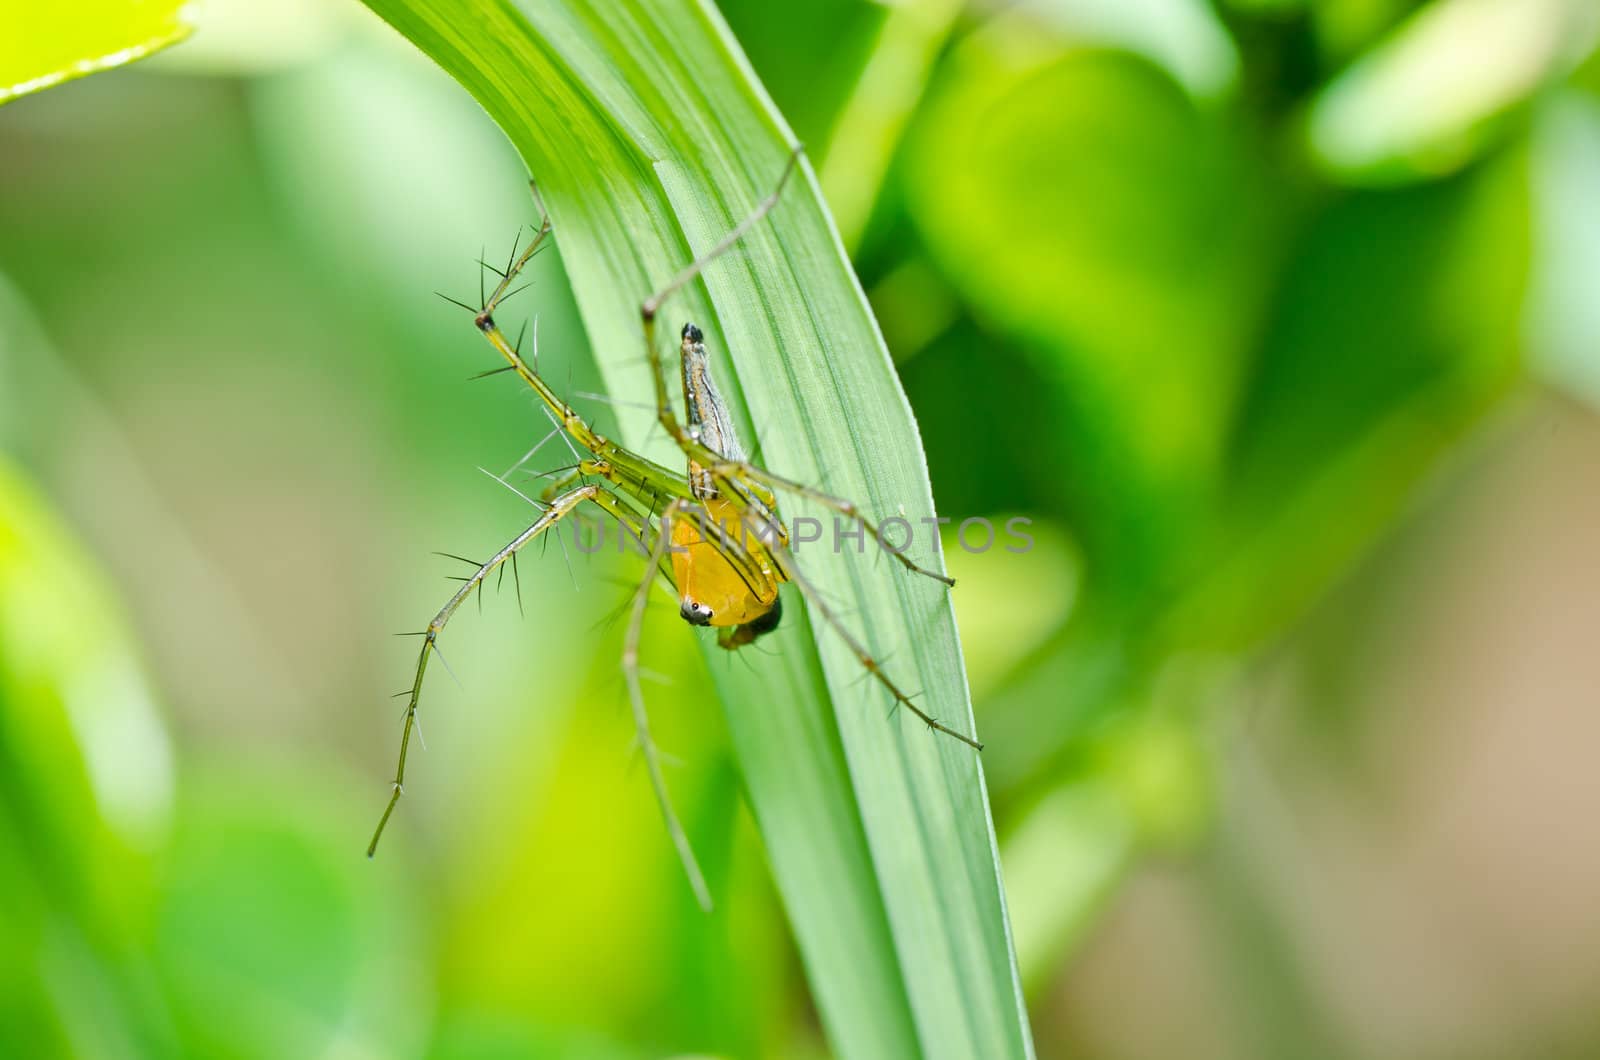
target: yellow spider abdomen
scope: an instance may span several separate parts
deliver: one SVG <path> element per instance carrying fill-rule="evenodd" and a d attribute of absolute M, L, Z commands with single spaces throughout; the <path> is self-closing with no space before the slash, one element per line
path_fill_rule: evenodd
<path fill-rule="evenodd" d="M 726 501 L 714 498 L 701 502 L 705 511 L 673 518 L 671 528 L 671 566 L 679 592 L 682 617 L 693 624 L 720 627 L 740 626 L 756 621 L 773 609 L 779 590 L 779 576 L 773 571 L 769 554 L 752 533 L 743 532 L 738 511 Z M 727 554 L 730 547 L 743 547 L 749 557 L 737 563 Z"/>

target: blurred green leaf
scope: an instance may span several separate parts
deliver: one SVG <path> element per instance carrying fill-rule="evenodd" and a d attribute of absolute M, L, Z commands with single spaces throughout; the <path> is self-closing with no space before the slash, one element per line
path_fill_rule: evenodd
<path fill-rule="evenodd" d="M 1293 7 L 1306 9 L 1315 27 L 1324 70 L 1338 70 L 1347 65 L 1351 58 L 1370 46 L 1395 25 L 1422 4 L 1417 0 L 1293 0 L 1256 0 L 1234 0 L 1236 7 L 1251 6 L 1264 9 Z"/>
<path fill-rule="evenodd" d="M 1019 964 L 1028 993 L 1036 995 L 1056 971 L 1064 955 L 1082 937 L 1131 864 L 1135 848 L 1134 828 L 1127 807 L 1108 786 L 1092 781 L 1063 785 L 1026 813 L 1002 846 L 1016 933 Z"/>
<path fill-rule="evenodd" d="M 972 553 L 961 547 L 958 528 L 946 528 L 950 572 L 964 590 L 955 597 L 972 694 L 980 699 L 1024 658 L 1033 652 L 1064 624 L 1075 603 L 1082 571 L 1077 557 L 1057 527 L 1029 518 L 1019 520 L 1015 528 L 1005 514 L 988 517 L 991 524 L 1005 531 L 1000 547 L 1007 550 L 1004 564 L 997 564 L 993 552 Z"/>
<path fill-rule="evenodd" d="M 1022 342 L 1059 406 L 1055 430 L 1029 444 L 1053 447 L 1056 483 L 1088 554 L 1088 579 L 1132 593 L 1145 591 L 1185 540 L 1217 477 L 1243 336 L 1254 303 L 1245 255 L 1259 244 L 1263 211 L 1249 207 L 1248 180 L 1223 125 L 1151 64 L 1123 53 L 1073 50 L 1028 17 L 1000 19 L 964 44 L 951 63 L 914 141 L 908 172 L 911 210 L 941 266 L 976 308 Z"/>
<path fill-rule="evenodd" d="M 1574 73 L 1573 82 L 1580 87 L 1594 93 L 1600 94 L 1600 47 L 1590 53 L 1587 59 Z"/>
<path fill-rule="evenodd" d="M 65 528 L 10 462 L 0 457 L 0 902 L 6 910 L 5 942 L 0 945 L 0 1041 L 98 1057 L 170 1054 L 175 1047 L 163 1005 L 150 989 L 150 975 L 140 951 L 152 898 L 149 854 L 165 834 L 173 779 L 167 735 L 146 687 L 118 609 Z"/>
<path fill-rule="evenodd" d="M 191 1055 L 236 1058 L 336 1055 L 379 1059 L 417 1052 L 427 1028 L 432 984 L 404 926 L 411 902 L 401 859 L 377 867 L 350 853 L 348 839 L 358 804 L 346 787 L 329 784 L 330 769 L 309 769 L 299 760 L 290 768 L 224 766 L 189 774 L 174 840 L 164 860 L 153 949 L 165 989 Z M 334 805 L 348 808 L 331 816 Z"/>
<path fill-rule="evenodd" d="M 801 4 L 775 4 L 762 0 L 731 0 L 717 6 L 784 118 L 815 158 L 824 158 L 837 117 L 845 109 L 887 23 L 895 16 L 894 7 L 870 0 L 817 0 Z"/>
<path fill-rule="evenodd" d="M 429 1053 L 430 1060 L 643 1060 L 648 1054 L 613 1042 L 596 1033 L 555 1033 L 509 1015 L 467 1011 L 446 1019 Z"/>
<path fill-rule="evenodd" d="M 823 1019 L 838 1053 L 851 1057 L 1025 1057 L 1031 1050 L 1010 947 L 980 764 L 969 748 L 927 732 L 908 711 L 894 713 L 831 631 L 812 632 L 795 606 L 772 656 L 747 669 L 718 657 L 713 668 L 748 791 Z M 715 241 L 771 189 L 785 162 L 790 137 L 713 10 L 660 0 L 563 6 L 372 0 L 371 5 L 467 86 L 507 133 L 539 180 L 586 328 L 614 397 L 647 399 L 650 383 L 641 365 L 638 306 L 642 297 Z M 917 435 L 889 360 L 806 167 L 771 219 L 668 309 L 671 319 L 695 319 L 732 359 L 725 372 L 771 467 L 914 522 L 932 511 Z M 802 559 L 813 582 L 837 601 L 876 653 L 920 688 L 926 708 L 955 725 L 971 725 L 949 600 L 937 587 L 854 557 L 831 558 L 818 549 Z"/>
<path fill-rule="evenodd" d="M 1215 98 L 1228 94 L 1236 85 L 1239 71 L 1239 55 L 1212 5 L 1204 0 L 1027 0 L 1011 7 L 1050 28 L 1047 37 L 1056 35 L 1079 46 L 1113 48 L 1141 56 L 1161 68 L 1196 97 Z"/>
<path fill-rule="evenodd" d="M 1542 375 L 1592 404 L 1600 405 L 1600 301 L 1594 297 L 1595 276 L 1600 276 L 1600 198 L 1594 191 L 1600 184 L 1600 101 L 1580 91 L 1557 93 L 1541 111 L 1534 128 L 1531 155 L 1534 225 L 1533 272 L 1527 307 L 1528 349 Z"/>
<path fill-rule="evenodd" d="M 151 54 L 183 39 L 192 29 L 182 14 L 183 0 L 68 0 L 60 3 L 8 3 L 0 17 L 0 104 L 74 78 L 120 66 Z"/>
<path fill-rule="evenodd" d="M 1260 142 L 1237 115 L 1197 103 L 1151 66 L 1126 54 L 1076 49 L 1024 13 L 999 17 L 955 51 L 914 138 L 905 170 L 912 212 L 936 259 L 976 315 L 1025 349 L 1041 382 L 1013 399 L 1034 430 L 1018 442 L 1011 416 L 986 404 L 970 464 L 1032 469 L 1042 449 L 1056 462 L 1048 477 L 1085 549 L 1085 596 L 1070 625 L 985 703 L 986 729 L 1004 737 L 988 763 L 1004 787 L 1070 768 L 1098 718 L 1149 709 L 1164 661 L 1185 650 L 1238 653 L 1280 633 L 1387 529 L 1430 467 L 1518 378 L 1520 308 L 1527 268 L 1527 184 L 1517 152 L 1490 159 L 1457 179 L 1400 192 L 1334 193 L 1260 153 Z M 946 371 L 1007 372 L 1002 350 L 977 363 L 970 334 Z M 1026 410 L 1043 401 L 1058 411 L 1043 421 Z"/>
<path fill-rule="evenodd" d="M 1359 58 L 1322 91 L 1310 110 L 1308 132 L 1314 158 L 1332 175 L 1357 183 L 1388 183 L 1431 178 L 1457 171 L 1484 147 L 1497 123 L 1551 80 L 1568 72 L 1590 51 L 1600 33 L 1600 10 L 1588 0 L 1526 0 L 1514 4 L 1491 0 L 1439 0 L 1419 10 L 1383 42 Z"/>
<path fill-rule="evenodd" d="M 1230 460 L 1233 470 L 1214 559 L 1170 620 L 1168 632 L 1188 644 L 1239 650 L 1277 631 L 1355 560 L 1394 519 L 1434 460 L 1508 390 L 1522 361 L 1521 308 L 1526 288 L 1530 240 L 1525 158 L 1513 154 L 1449 182 L 1401 190 L 1360 192 L 1337 200 L 1315 217 L 1284 276 L 1240 412 Z"/>
<path fill-rule="evenodd" d="M 910 0 L 890 5 L 866 61 L 844 106 L 840 109 L 830 129 L 819 175 L 847 248 L 855 247 L 872 211 L 894 151 L 914 107 L 920 102 L 931 68 L 962 8 L 958 0 Z"/>

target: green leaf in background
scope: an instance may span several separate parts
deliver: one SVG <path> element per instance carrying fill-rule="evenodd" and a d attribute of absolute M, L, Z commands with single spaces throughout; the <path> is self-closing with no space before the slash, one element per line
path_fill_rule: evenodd
<path fill-rule="evenodd" d="M 187 36 L 191 28 L 180 12 L 185 4 L 179 0 L 64 0 L 58 3 L 27 3 L 18 1 L 0 11 L 0 104 L 77 77 L 120 66 L 159 51 Z"/>
<path fill-rule="evenodd" d="M 1147 590 L 1205 505 L 1220 464 L 1244 329 L 1256 299 L 1245 257 L 1260 244 L 1261 212 L 1245 208 L 1249 185 L 1223 124 L 1155 65 L 1126 53 L 1074 48 L 1030 11 L 996 17 L 955 52 L 912 139 L 907 171 L 910 209 L 937 262 L 967 299 L 1032 354 L 1031 364 L 1061 409 L 1055 430 L 1034 444 L 1055 446 L 1058 489 L 1086 548 L 1090 578 L 1130 593 Z"/>
<path fill-rule="evenodd" d="M 1531 144 L 1530 175 L 1535 194 L 1533 205 L 1533 267 L 1527 304 L 1528 352 L 1541 376 L 1593 404 L 1600 403 L 1600 302 L 1592 297 L 1594 278 L 1600 274 L 1600 201 L 1593 192 L 1600 184 L 1600 100 L 1577 90 L 1556 95 L 1542 112 Z"/>
<path fill-rule="evenodd" d="M 932 734 L 863 681 L 859 663 L 830 631 L 812 631 L 795 605 L 770 659 L 711 661 L 747 788 L 831 1043 L 844 1057 L 1015 1057 L 1032 1055 L 1007 926 L 980 761 L 970 748 Z M 678 0 L 553 5 L 419 0 L 368 0 L 370 5 L 463 83 L 500 124 L 539 181 L 590 342 L 614 396 L 626 402 L 648 399 L 638 317 L 639 300 L 714 242 L 774 186 L 791 140 L 714 9 Z M 878 333 L 807 167 L 770 219 L 665 310 L 670 325 L 692 318 L 730 359 L 721 371 L 769 467 L 860 501 L 868 511 L 918 520 L 933 513 L 917 432 Z M 970 726 L 970 710 L 949 599 L 938 586 L 854 554 L 821 547 L 801 551 L 800 563 L 880 658 L 922 693 L 925 709 L 957 726 Z M 641 442 L 648 417 L 642 415 L 623 432 Z M 918 557 L 937 563 L 925 537 Z M 811 510 L 790 502 L 790 518 Z"/>
<path fill-rule="evenodd" d="M 276 762 L 264 755 L 248 767 L 236 761 L 202 764 L 187 773 L 172 841 L 162 860 L 152 948 L 164 996 L 190 1055 L 244 1060 L 333 1055 L 374 1058 L 418 1055 L 430 1031 L 429 1001 L 433 988 L 423 940 L 404 929 L 418 902 L 400 859 L 376 868 L 349 854 L 345 837 L 363 816 L 348 775 L 325 765 L 306 769 L 304 757 Z"/>
<path fill-rule="evenodd" d="M 1238 650 L 1276 632 L 1298 615 L 1394 522 L 1421 477 L 1514 384 L 1522 357 L 1522 316 L 1530 254 L 1526 156 L 1512 151 L 1448 181 L 1396 190 L 1360 191 L 1335 200 L 1306 227 L 1267 321 L 1235 428 L 1220 552 L 1183 604 L 1175 608 L 1169 632 L 1186 645 Z"/>
<path fill-rule="evenodd" d="M 1600 36 L 1600 9 L 1588 0 L 1529 0 L 1507 4 L 1469 0 L 1440 0 L 1421 8 L 1384 41 L 1357 59 L 1317 96 L 1309 113 L 1308 132 L 1313 157 L 1331 175 L 1353 183 L 1388 184 L 1435 178 L 1455 171 L 1482 151 L 1511 112 L 1584 59 Z"/>
<path fill-rule="evenodd" d="M 853 251 L 866 225 L 902 131 L 921 98 L 933 66 L 963 7 L 959 0 L 909 0 L 888 4 L 865 0 L 817 0 L 811 3 L 774 5 L 766 0 L 724 0 L 719 7 L 791 128 L 807 146 L 846 248 Z"/>
<path fill-rule="evenodd" d="M 173 1052 L 172 1030 L 140 950 L 153 894 L 150 854 L 165 836 L 174 780 L 168 737 L 115 604 L 65 527 L 9 460 L 0 457 L 0 896 L 6 922 L 0 947 L 0 1042 L 50 1043 L 58 1055 L 112 1056 L 161 1055 Z"/>
<path fill-rule="evenodd" d="M 1433 463 L 1503 394 L 1516 375 L 1518 311 L 1527 265 L 1526 180 L 1516 151 L 1503 151 L 1457 177 L 1391 192 L 1327 187 L 1291 156 L 1299 122 L 1288 123 L 1276 152 L 1263 152 L 1255 97 L 1200 99 L 1150 63 L 1123 52 L 1083 48 L 1028 8 L 996 16 L 953 51 L 912 138 L 902 170 L 910 211 L 939 267 L 981 322 L 1019 346 L 1041 386 L 1014 401 L 1020 418 L 1040 401 L 1056 407 L 1025 444 L 1055 454 L 1055 491 L 1085 551 L 1085 593 L 1068 627 L 985 703 L 987 729 L 1000 743 L 987 765 L 1007 795 L 1027 776 L 1042 786 L 1061 776 L 1107 714 L 1148 712 L 1161 665 L 1175 653 L 1201 650 L 1232 657 L 1280 634 L 1391 526 Z M 990 450 L 970 462 L 1027 466 L 993 447 L 1005 424 L 986 434 Z M 1046 714 L 1034 706 L 1047 695 L 1066 705 Z M 986 337 L 966 337 L 961 354 Z"/>

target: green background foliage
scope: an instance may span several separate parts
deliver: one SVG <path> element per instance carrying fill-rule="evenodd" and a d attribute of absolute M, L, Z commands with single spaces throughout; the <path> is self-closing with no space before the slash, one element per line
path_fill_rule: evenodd
<path fill-rule="evenodd" d="M 71 4 L 9 5 L 4 13 L 3 32 L 0 36 L 0 104 L 75 78 L 120 66 L 152 54 L 184 38 L 191 29 L 178 1 L 162 0 L 79 0 Z"/>
<path fill-rule="evenodd" d="M 761 194 L 783 162 L 783 127 L 747 87 L 710 8 L 672 4 L 480 6 L 483 22 L 447 18 L 451 5 L 374 2 L 483 102 L 358 5 L 221 5 L 170 53 L 0 108 L 0 738 L 0 1045 L 8 1055 L 495 1057 L 1002 1055 L 1023 1050 L 1027 1027 L 1000 1017 L 1012 984 L 998 897 L 953 899 L 991 866 L 976 777 L 956 772 L 957 823 L 927 799 L 874 801 L 873 778 L 920 784 L 967 759 L 876 709 L 828 638 L 793 620 L 773 656 L 703 654 L 663 596 L 646 617 L 646 688 L 679 806 L 719 902 L 709 918 L 695 909 L 638 769 L 616 661 L 634 564 L 553 544 L 521 565 L 526 618 L 507 592 L 452 625 L 422 719 L 427 743 L 381 857 L 359 857 L 389 770 L 412 642 L 386 637 L 433 614 L 457 571 L 428 552 L 487 553 L 527 523 L 526 505 L 475 469 L 506 469 L 549 429 L 506 375 L 468 384 L 490 355 L 459 313 L 430 294 L 476 295 L 475 258 L 500 255 L 531 216 L 526 171 L 546 181 L 561 253 L 540 258 L 519 312 L 538 316 L 543 370 L 605 429 L 652 451 L 633 304 Z M 1326 955 L 1327 938 L 1348 935 L 1379 956 L 1393 932 L 1293 902 L 1340 831 L 1290 865 L 1290 884 L 1260 866 L 1281 788 L 1249 787 L 1252 768 L 1313 775 L 1403 829 L 1406 786 L 1437 773 L 1451 746 L 1378 754 L 1365 692 L 1388 671 L 1419 672 L 1428 571 L 1474 576 L 1458 541 L 1501 540 L 1512 504 L 1467 503 L 1522 441 L 1588 437 L 1600 339 L 1600 109 L 1595 16 L 1583 2 L 902 3 L 724 1 L 719 14 L 817 171 L 732 265 L 676 306 L 727 340 L 727 372 L 769 465 L 884 506 L 927 504 L 904 386 L 941 516 L 1032 519 L 1030 551 L 970 553 L 946 535 L 960 645 L 936 595 L 863 557 L 814 557 L 807 567 L 949 713 L 971 690 L 1022 987 L 1040 1056 L 1336 1056 L 1592 1056 L 1592 988 L 1438 988 L 1496 950 L 1393 986 L 1383 1019 L 1352 1001 L 1365 974 Z M 1518 936 L 1525 983 L 1579 983 L 1580 924 L 1542 950 L 1534 917 Z M 1581 536 L 1592 465 L 1558 455 L 1556 523 Z M 1210 935 L 1139 897 L 1168 875 L 1187 881 Z M 1159 993 L 1185 967 L 1219 992 L 1202 1018 Z M 1237 732 L 1265 717 L 1295 735 L 1250 767 Z M 1527 607 L 1482 656 L 1512 655 L 1519 626 L 1558 640 L 1562 621 Z M 835 251 L 820 202 L 830 204 L 891 363 Z M 1113 946 L 1127 901 L 1151 953 Z M 1577 786 L 1547 811 L 1551 832 L 1588 804 Z M 984 956 L 949 959 L 943 930 Z M 1490 821 L 1473 838 L 1532 833 Z M 942 901 L 904 891 L 919 871 Z"/>

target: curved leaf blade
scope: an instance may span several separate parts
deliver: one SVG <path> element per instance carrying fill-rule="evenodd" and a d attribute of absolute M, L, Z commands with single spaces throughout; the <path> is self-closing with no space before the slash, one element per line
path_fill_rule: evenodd
<path fill-rule="evenodd" d="M 894 712 L 838 637 L 795 620 L 777 635 L 778 657 L 758 662 L 759 675 L 735 666 L 713 668 L 753 805 L 825 1024 L 839 1055 L 850 1057 L 1011 1057 L 1032 1055 L 1010 941 L 981 764 L 970 748 L 930 733 L 907 711 Z M 539 182 L 591 344 L 616 398 L 648 401 L 638 314 L 640 299 L 723 235 L 771 189 L 789 152 L 790 136 L 713 7 L 678 0 L 465 4 L 448 0 L 367 0 L 371 6 L 468 88 L 515 144 Z M 807 165 L 772 216 L 666 309 L 671 323 L 692 318 L 730 355 L 720 374 L 772 469 L 856 500 L 879 517 L 902 514 L 915 529 L 934 512 L 917 430 L 882 341 Z M 807 574 L 895 674 L 922 693 L 921 706 L 951 724 L 971 730 L 971 713 L 951 606 L 941 587 L 860 555 L 831 556 L 820 546 L 799 556 Z M 940 563 L 924 529 L 918 560 Z M 790 503 L 791 526 L 813 510 Z"/>

